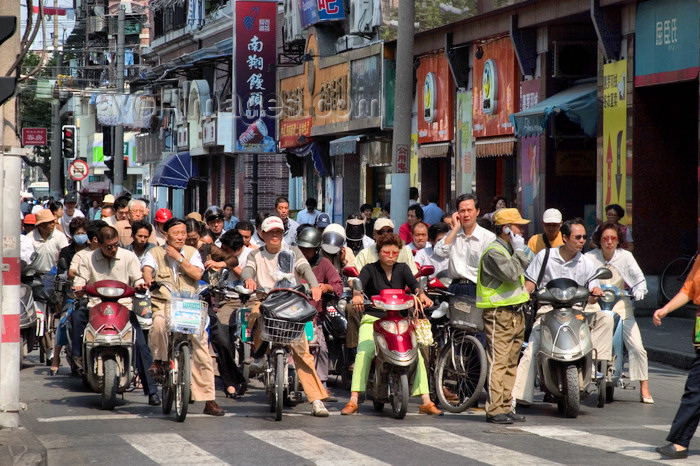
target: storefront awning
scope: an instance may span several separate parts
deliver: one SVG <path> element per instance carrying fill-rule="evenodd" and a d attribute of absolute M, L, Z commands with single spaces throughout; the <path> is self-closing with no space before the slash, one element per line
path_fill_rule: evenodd
<path fill-rule="evenodd" d="M 510 115 L 510 119 L 515 129 L 515 134 L 520 137 L 529 136 L 537 136 L 542 134 L 552 113 L 558 113 L 563 112 L 568 119 L 581 127 L 587 136 L 596 137 L 597 115 L 597 86 L 596 82 L 591 82 L 574 86 L 552 96 L 526 110 Z"/>
<path fill-rule="evenodd" d="M 312 142 L 303 146 L 296 148 L 290 148 L 286 149 L 287 166 L 289 167 L 292 178 L 297 177 L 304 176 L 303 169 L 303 159 L 311 155 L 316 170 L 321 177 L 330 176 L 329 163 L 327 163 L 327 156 L 324 155 L 324 149 L 315 142 Z"/>
<path fill-rule="evenodd" d="M 447 157 L 449 154 L 451 146 L 451 143 L 447 142 L 448 143 L 442 143 L 421 145 L 418 152 L 419 158 L 434 158 Z"/>
<path fill-rule="evenodd" d="M 511 136 L 507 136 L 504 137 L 478 138 L 475 142 L 476 156 L 479 157 L 502 156 L 512 156 L 514 151 L 515 138 Z"/>
<path fill-rule="evenodd" d="M 342 155 L 353 154 L 357 153 L 357 145 L 360 140 L 365 136 L 363 135 L 354 135 L 343 137 L 329 142 L 329 154 L 332 158 L 332 156 Z"/>
<path fill-rule="evenodd" d="M 179 189 L 183 189 L 187 188 L 189 180 L 198 176 L 198 169 L 193 163 L 191 158 L 189 152 L 180 152 L 161 161 L 156 167 L 151 183 L 152 186 L 159 186 Z"/>

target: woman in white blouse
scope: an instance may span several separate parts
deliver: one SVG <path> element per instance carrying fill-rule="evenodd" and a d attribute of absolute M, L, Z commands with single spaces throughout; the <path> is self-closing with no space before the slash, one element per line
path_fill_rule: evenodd
<path fill-rule="evenodd" d="M 644 275 L 631 252 L 623 249 L 625 238 L 621 233 L 618 226 L 612 222 L 605 222 L 594 232 L 592 241 L 597 248 L 587 253 L 587 257 L 593 260 L 598 267 L 608 267 L 613 273 L 613 278 L 600 282 L 610 284 L 623 291 L 626 284 L 630 289 L 635 300 L 642 300 L 648 291 Z M 634 308 L 629 299 L 625 298 L 616 304 L 613 311 L 619 314 L 623 321 L 623 339 L 629 354 L 629 364 L 630 380 L 640 380 L 640 400 L 644 403 L 650 404 L 654 402 L 649 390 L 648 379 L 648 362 L 647 353 L 643 345 L 640 331 L 634 317 Z"/>

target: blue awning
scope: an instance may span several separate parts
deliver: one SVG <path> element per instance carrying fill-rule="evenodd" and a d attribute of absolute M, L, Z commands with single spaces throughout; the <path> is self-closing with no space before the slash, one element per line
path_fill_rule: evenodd
<path fill-rule="evenodd" d="M 316 170 L 321 177 L 330 176 L 329 164 L 327 161 L 327 155 L 324 149 L 315 142 L 312 142 L 301 147 L 289 148 L 285 149 L 287 156 L 287 165 L 289 166 L 292 177 L 296 177 L 303 176 L 303 166 L 300 161 L 311 155 Z"/>
<path fill-rule="evenodd" d="M 537 136 L 543 133 L 551 114 L 555 112 L 563 112 L 569 120 L 579 125 L 587 136 L 596 137 L 597 117 L 597 86 L 596 82 L 592 82 L 573 86 L 523 111 L 510 115 L 510 120 L 514 127 L 516 136 Z"/>
<path fill-rule="evenodd" d="M 330 141 L 329 146 L 329 153 L 330 157 L 340 155 L 355 154 L 357 150 L 357 144 L 365 135 L 351 135 L 334 140 Z"/>
<path fill-rule="evenodd" d="M 162 160 L 156 167 L 151 183 L 152 186 L 159 186 L 179 189 L 183 189 L 187 188 L 189 180 L 194 177 L 198 176 L 198 169 L 193 163 L 189 152 L 181 152 Z"/>

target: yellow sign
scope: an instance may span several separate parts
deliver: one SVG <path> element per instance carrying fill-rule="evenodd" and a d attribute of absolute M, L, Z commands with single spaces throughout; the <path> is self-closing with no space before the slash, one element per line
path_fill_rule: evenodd
<path fill-rule="evenodd" d="M 627 198 L 626 189 L 626 117 L 627 69 L 627 60 L 622 60 L 604 65 L 603 100 L 603 197 L 604 205 L 615 204 L 625 207 Z"/>

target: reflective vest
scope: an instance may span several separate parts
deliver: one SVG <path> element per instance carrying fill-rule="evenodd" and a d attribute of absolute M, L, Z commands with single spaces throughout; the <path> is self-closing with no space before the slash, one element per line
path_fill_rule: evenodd
<path fill-rule="evenodd" d="M 492 308 L 510 306 L 527 302 L 530 298 L 529 293 L 524 285 L 525 280 L 523 275 L 521 274 L 518 282 L 503 282 L 496 288 L 489 288 L 483 285 L 481 277 L 482 265 L 484 255 L 491 249 L 498 249 L 505 257 L 510 258 L 511 256 L 507 249 L 497 242 L 494 242 L 487 247 L 481 257 L 478 272 L 476 294 L 477 292 L 476 306 L 480 308 Z"/>

